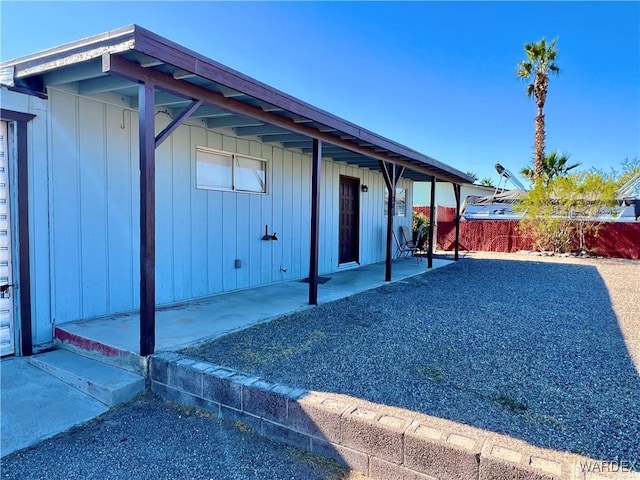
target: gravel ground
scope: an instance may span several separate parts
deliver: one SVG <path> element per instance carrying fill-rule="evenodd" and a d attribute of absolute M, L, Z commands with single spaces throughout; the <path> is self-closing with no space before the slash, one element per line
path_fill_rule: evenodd
<path fill-rule="evenodd" d="M 507 434 L 539 446 L 569 451 L 603 460 L 640 461 L 640 301 L 640 261 L 594 259 L 547 259 L 528 255 L 488 256 L 491 258 L 463 258 L 459 263 L 242 331 L 184 353 L 290 385 L 321 391 L 339 392 L 383 404 L 396 406 Z"/>
<path fill-rule="evenodd" d="M 151 395 L 146 395 L 129 404 L 113 409 L 95 420 L 26 449 L 7 456 L 0 461 L 2 478 L 21 480 L 40 479 L 81 480 L 142 479 L 149 480 L 200 479 L 233 480 L 263 479 L 332 480 L 365 478 L 354 474 L 350 476 L 335 463 L 307 453 L 299 449 L 291 448 L 252 433 L 242 423 L 235 426 L 221 422 L 201 413 L 172 404 Z"/>

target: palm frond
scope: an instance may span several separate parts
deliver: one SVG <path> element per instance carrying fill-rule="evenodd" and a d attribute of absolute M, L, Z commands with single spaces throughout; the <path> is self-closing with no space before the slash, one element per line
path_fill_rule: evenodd
<path fill-rule="evenodd" d="M 527 88 L 526 93 L 528 97 L 532 97 L 533 96 L 535 91 L 535 87 L 533 83 L 532 83 L 527 86 Z"/>
<path fill-rule="evenodd" d="M 516 76 L 524 79 L 528 79 L 531 75 L 533 70 L 533 66 L 532 63 L 526 61 L 522 61 L 517 64 L 518 69 L 516 72 Z"/>
<path fill-rule="evenodd" d="M 530 180 L 533 180 L 534 172 L 532 168 L 528 167 L 524 167 L 520 170 L 520 174 Z"/>

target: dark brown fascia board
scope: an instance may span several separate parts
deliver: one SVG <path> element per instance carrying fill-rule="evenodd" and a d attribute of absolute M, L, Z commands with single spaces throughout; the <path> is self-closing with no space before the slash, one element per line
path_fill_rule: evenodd
<path fill-rule="evenodd" d="M 202 101 L 206 104 L 218 106 L 238 114 L 258 119 L 267 123 L 323 141 L 376 159 L 392 162 L 420 172 L 427 175 L 434 175 L 444 180 L 454 183 L 460 183 L 460 179 L 446 172 L 440 173 L 439 169 L 432 169 L 426 164 L 399 156 L 391 157 L 385 153 L 375 151 L 369 147 L 362 147 L 356 143 L 344 140 L 329 133 L 321 132 L 314 128 L 277 115 L 247 104 L 237 99 L 226 97 L 220 93 L 182 80 L 176 80 L 172 76 L 150 68 L 144 68 L 136 63 L 118 55 L 104 54 L 102 72 L 124 77 L 136 82 L 146 82 L 151 83 L 164 90 Z"/>
<path fill-rule="evenodd" d="M 100 57 L 105 53 L 116 53 L 134 50 L 136 26 L 130 25 L 124 27 L 86 38 L 67 44 L 55 47 L 27 56 L 0 63 L 0 67 L 14 66 L 14 78 L 21 78 L 42 74 L 55 69 Z"/>
<path fill-rule="evenodd" d="M 446 173 L 447 180 L 456 183 L 472 183 L 473 179 L 465 174 L 445 164 L 315 107 L 175 43 L 137 25 L 130 25 L 125 27 L 7 62 L 3 62 L 0 66 L 13 66 L 15 70 L 15 78 L 27 77 L 41 74 L 54 69 L 81 62 L 104 55 L 135 51 L 240 92 L 288 111 L 300 117 L 306 118 L 383 149 L 389 153 L 401 156 L 430 168 Z"/>

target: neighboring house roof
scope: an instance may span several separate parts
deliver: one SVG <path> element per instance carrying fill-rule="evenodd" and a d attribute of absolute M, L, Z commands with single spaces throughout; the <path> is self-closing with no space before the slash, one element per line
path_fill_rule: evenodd
<path fill-rule="evenodd" d="M 634 176 L 618 190 L 617 195 L 617 199 L 640 199 L 640 172 Z"/>
<path fill-rule="evenodd" d="M 164 92 L 156 94 L 156 106 L 171 108 L 176 116 L 198 106 L 191 116 L 205 119 L 209 128 L 232 128 L 239 137 L 259 137 L 260 141 L 299 149 L 304 153 L 311 153 L 313 137 L 324 142 L 323 157 L 379 171 L 378 160 L 387 161 L 406 167 L 404 177 L 419 181 L 427 181 L 433 176 L 438 180 L 461 184 L 473 183 L 472 178 L 452 167 L 304 102 L 135 25 L 126 27 L 0 64 L 0 83 L 14 89 L 45 95 L 47 86 L 71 85 L 82 95 L 113 93 L 129 98 L 133 109 L 137 107 L 138 82 L 151 81 Z M 193 103 L 193 99 L 203 101 L 202 105 Z"/>
<path fill-rule="evenodd" d="M 471 185 L 465 185 L 465 189 L 467 193 L 468 192 L 473 191 L 478 193 L 479 194 L 491 194 L 495 193 L 496 189 L 497 188 L 492 186 L 488 186 L 473 184 Z"/>
<path fill-rule="evenodd" d="M 435 197 L 436 204 L 442 206 L 456 206 L 456 201 L 454 192 L 449 184 L 443 183 L 437 183 Z M 413 206 L 430 206 L 430 182 L 416 182 L 413 187 Z M 488 187 L 472 184 L 464 184 L 461 188 L 461 201 L 471 195 L 480 196 L 491 195 L 495 193 L 495 187 Z"/>
<path fill-rule="evenodd" d="M 473 205 L 507 204 L 511 204 L 518 203 L 521 199 L 525 192 L 520 189 L 506 190 L 498 194 L 479 197 L 467 197 L 467 203 Z"/>

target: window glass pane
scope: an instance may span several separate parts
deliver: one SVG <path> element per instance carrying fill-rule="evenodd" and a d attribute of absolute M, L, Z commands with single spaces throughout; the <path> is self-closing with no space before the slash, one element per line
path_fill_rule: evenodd
<path fill-rule="evenodd" d="M 400 188 L 396 188 L 396 199 L 395 208 L 396 216 L 406 216 L 406 189 Z"/>
<path fill-rule="evenodd" d="M 394 216 L 406 216 L 406 189 L 400 188 L 396 189 L 395 209 Z M 388 190 L 385 186 L 384 203 L 384 215 L 387 216 L 388 200 Z"/>
<path fill-rule="evenodd" d="M 196 148 L 196 160 L 197 166 L 196 171 L 197 175 L 196 184 L 198 188 L 215 189 L 227 189 L 231 190 L 233 186 L 232 179 L 232 156 L 218 152 Z"/>
<path fill-rule="evenodd" d="M 389 215 L 388 214 L 388 207 L 389 191 L 387 187 L 385 187 L 384 190 L 384 198 L 383 211 L 385 216 Z"/>
<path fill-rule="evenodd" d="M 266 162 L 259 160 L 235 155 L 235 190 L 240 191 L 256 192 L 261 193 L 266 193 Z"/>

